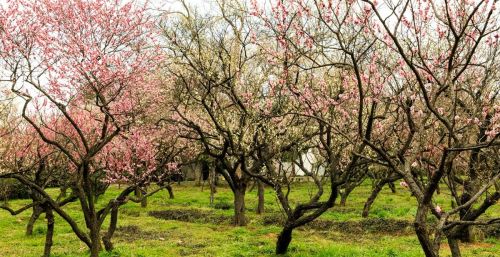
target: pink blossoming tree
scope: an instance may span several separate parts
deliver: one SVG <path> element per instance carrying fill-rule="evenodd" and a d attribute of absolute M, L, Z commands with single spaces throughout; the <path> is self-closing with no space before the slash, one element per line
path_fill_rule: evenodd
<path fill-rule="evenodd" d="M 129 133 L 143 110 L 138 96 L 154 89 L 148 80 L 156 65 L 161 61 L 155 46 L 153 19 L 145 13 L 147 6 L 138 4 L 134 1 L 72 0 L 63 4 L 55 0 L 33 1 L 18 0 L 2 4 L 0 19 L 0 53 L 2 68 L 2 81 L 7 82 L 14 93 L 23 100 L 22 117 L 35 131 L 44 144 L 63 154 L 70 164 L 67 170 L 74 178 L 73 192 L 79 201 L 85 221 L 86 229 L 82 229 L 74 219 L 42 188 L 16 173 L 9 175 L 37 191 L 56 213 L 68 223 L 80 240 L 88 246 L 91 256 L 98 256 L 101 246 L 100 231 L 106 217 L 112 211 L 112 219 L 116 219 L 116 206 L 122 204 L 134 187 L 148 180 L 152 165 L 151 156 L 138 155 L 138 159 L 145 158 L 145 171 L 133 174 L 124 166 L 116 166 L 110 159 L 104 167 L 101 161 L 105 151 L 111 157 L 117 158 L 121 155 L 127 155 L 128 150 L 120 153 L 110 152 L 106 147 L 120 137 L 127 137 L 122 132 Z M 95 205 L 95 174 L 103 171 L 108 180 L 131 175 L 137 178 L 132 185 L 123 191 L 117 198 L 100 209 Z M 129 136 L 129 140 L 139 141 L 139 152 L 152 145 L 149 137 L 141 138 Z M 110 248 L 110 233 L 105 236 L 106 248 Z"/>

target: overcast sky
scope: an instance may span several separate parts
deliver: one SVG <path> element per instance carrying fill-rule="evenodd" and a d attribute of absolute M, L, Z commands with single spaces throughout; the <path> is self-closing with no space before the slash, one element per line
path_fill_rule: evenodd
<path fill-rule="evenodd" d="M 167 11 L 177 11 L 183 8 L 182 7 L 182 6 L 178 0 L 149 0 L 151 4 L 151 7 L 158 10 Z M 187 4 L 195 7 L 201 11 L 209 11 L 213 9 L 214 1 L 212 0 L 186 0 Z"/>

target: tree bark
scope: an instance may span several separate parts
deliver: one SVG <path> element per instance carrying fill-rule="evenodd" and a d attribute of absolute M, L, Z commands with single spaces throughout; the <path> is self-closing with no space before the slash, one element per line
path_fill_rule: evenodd
<path fill-rule="evenodd" d="M 106 251 L 110 251 L 114 249 L 114 246 L 111 240 L 116 230 L 117 226 L 119 211 L 120 206 L 126 203 L 127 202 L 126 197 L 130 194 L 132 189 L 129 188 L 121 193 L 112 204 L 111 206 L 110 215 L 110 223 L 107 231 L 103 237 L 102 238 L 103 243 Z"/>
<path fill-rule="evenodd" d="M 112 241 L 111 243 L 111 238 L 112 238 L 117 226 L 118 214 L 118 207 L 114 206 L 111 211 L 110 215 L 110 225 L 109 225 L 107 233 L 102 237 L 103 243 L 106 251 L 112 251 L 114 247 Z"/>
<path fill-rule="evenodd" d="M 429 235 L 429 232 L 426 226 L 427 211 L 427 207 L 423 206 L 419 206 L 415 219 L 414 226 L 417 237 L 423 250 L 426 257 L 439 257 L 439 248 L 435 245 L 433 243 Z"/>
<path fill-rule="evenodd" d="M 169 196 L 169 199 L 174 199 L 174 194 L 173 189 L 171 185 L 167 185 L 166 188 L 168 192 Z"/>
<path fill-rule="evenodd" d="M 468 226 L 461 226 L 462 229 L 458 229 L 459 232 L 456 234 L 460 234 L 459 239 L 463 242 L 471 243 L 474 242 L 474 234 L 472 230 L 472 227 Z"/>
<path fill-rule="evenodd" d="M 415 223 L 415 229 L 417 237 L 423 250 L 426 257 L 439 257 L 439 253 L 435 248 L 433 244 L 431 239 L 429 237 L 427 229 L 422 225 L 420 224 Z"/>
<path fill-rule="evenodd" d="M 67 186 L 63 186 L 63 188 L 62 186 L 60 190 L 61 192 L 61 197 L 67 197 L 67 191 L 68 187 Z"/>
<path fill-rule="evenodd" d="M 293 229 L 291 227 L 285 226 L 278 236 L 278 238 L 276 246 L 276 254 L 284 254 L 287 252 L 288 248 L 289 245 L 292 239 L 292 233 Z"/>
<path fill-rule="evenodd" d="M 214 203 L 214 201 L 216 190 L 216 182 L 215 184 L 216 176 L 215 171 L 213 171 L 211 170 L 209 175 L 210 191 L 210 205 L 211 207 Z"/>
<path fill-rule="evenodd" d="M 258 204 L 256 212 L 258 214 L 263 214 L 264 212 L 265 195 L 264 194 L 265 192 L 264 183 L 260 182 L 262 181 L 257 181 L 258 191 Z"/>
<path fill-rule="evenodd" d="M 382 182 L 378 182 L 373 189 L 369 197 L 365 203 L 364 206 L 362 214 L 362 217 L 367 218 L 372 205 L 377 197 L 379 193 L 382 189 L 384 185 Z"/>
<path fill-rule="evenodd" d="M 393 194 L 396 193 L 396 188 L 394 182 L 389 182 L 388 185 L 390 189 Z"/>
<path fill-rule="evenodd" d="M 46 217 L 47 223 L 47 230 L 45 244 L 44 249 L 44 253 L 43 257 L 49 257 L 51 252 L 51 248 L 53 244 L 54 222 L 55 223 L 53 212 L 51 208 L 47 207 L 45 210 Z"/>
<path fill-rule="evenodd" d="M 99 235 L 99 229 L 98 229 L 96 224 L 94 224 L 92 228 L 90 230 L 91 242 L 90 253 L 90 257 L 99 257 L 99 253 L 101 249 L 101 243 Z"/>
<path fill-rule="evenodd" d="M 234 220 L 234 224 L 237 226 L 245 226 L 246 224 L 245 209 L 245 202 L 246 184 L 235 189 L 234 194 L 234 209 L 235 213 Z"/>
<path fill-rule="evenodd" d="M 27 236 L 31 236 L 33 233 L 33 231 L 34 225 L 39 218 L 40 216 L 43 212 L 43 208 L 38 205 L 38 204 L 33 206 L 33 212 L 28 222 L 26 229 L 26 234 Z"/>
<path fill-rule="evenodd" d="M 134 194 L 136 198 L 140 198 L 142 194 L 141 195 L 141 190 L 137 187 L 136 189 L 135 187 Z"/>
<path fill-rule="evenodd" d="M 147 198 L 143 198 L 144 195 L 148 193 L 147 192 L 146 189 L 136 188 L 134 192 L 136 198 L 141 199 L 141 207 L 145 208 L 146 206 L 147 208 Z"/>
<path fill-rule="evenodd" d="M 340 206 L 344 207 L 346 204 L 347 199 L 350 194 L 354 189 L 356 187 L 352 186 L 353 187 L 348 186 L 344 188 L 344 192 L 341 193 L 341 197 Z"/>
<path fill-rule="evenodd" d="M 454 238 L 449 237 L 448 240 L 448 242 L 452 256 L 453 257 L 461 257 L 461 254 L 458 242 L 458 240 Z"/>
<path fill-rule="evenodd" d="M 140 189 L 141 193 L 141 197 L 143 197 L 141 201 L 141 206 L 142 208 L 146 208 L 148 204 L 148 198 L 143 196 L 147 195 L 147 188 L 142 188 L 144 189 Z"/>

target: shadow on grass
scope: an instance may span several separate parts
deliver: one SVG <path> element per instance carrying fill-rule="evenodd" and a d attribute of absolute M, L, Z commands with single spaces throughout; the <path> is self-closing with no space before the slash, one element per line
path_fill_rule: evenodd
<path fill-rule="evenodd" d="M 409 235 L 414 233 L 412 221 L 407 220 L 403 220 L 380 218 L 366 218 L 366 219 L 351 221 L 337 221 L 318 219 L 302 227 L 297 229 L 304 230 L 312 229 L 318 231 L 332 231 L 349 234 L 364 234 L 371 233 L 393 235 Z M 217 214 L 212 211 L 201 210 L 197 209 L 170 209 L 172 210 L 150 211 L 148 215 L 159 219 L 180 221 L 194 223 L 208 223 L 220 225 L 230 225 L 233 217 Z M 272 225 L 279 226 L 283 225 L 285 221 L 283 217 L 280 213 L 270 213 L 260 216 L 258 222 L 263 225 L 268 226 Z M 499 238 L 500 234 L 500 224 L 482 229 L 485 237 L 492 237 Z"/>

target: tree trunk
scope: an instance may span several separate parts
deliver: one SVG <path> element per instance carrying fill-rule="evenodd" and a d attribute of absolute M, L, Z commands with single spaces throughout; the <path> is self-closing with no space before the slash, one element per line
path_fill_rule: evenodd
<path fill-rule="evenodd" d="M 67 195 L 67 191 L 68 187 L 66 186 L 62 186 L 60 190 L 61 190 L 61 197 L 66 197 Z"/>
<path fill-rule="evenodd" d="M 141 206 L 142 208 L 146 208 L 148 204 L 148 200 L 147 197 L 145 197 L 147 194 L 147 189 L 145 188 L 141 190 L 140 190 L 142 195 L 140 196 L 143 197 L 141 201 Z"/>
<path fill-rule="evenodd" d="M 200 169 L 200 174 L 199 174 L 197 182 L 196 181 L 195 186 L 201 186 L 202 184 L 203 173 Z"/>
<path fill-rule="evenodd" d="M 341 197 L 340 206 L 343 207 L 345 207 L 347 198 L 347 194 L 343 193 L 342 192 Z"/>
<path fill-rule="evenodd" d="M 276 249 L 276 254 L 284 254 L 287 252 L 288 248 L 289 245 L 292 239 L 292 228 L 285 226 L 279 235 L 277 240 Z"/>
<path fill-rule="evenodd" d="M 393 194 L 396 193 L 396 188 L 394 182 L 389 182 L 388 185 L 390 189 Z"/>
<path fill-rule="evenodd" d="M 234 220 L 234 224 L 237 226 L 245 226 L 246 224 L 245 211 L 245 201 L 246 185 L 244 185 L 237 188 L 235 189 L 234 194 L 234 209 L 235 213 Z"/>
<path fill-rule="evenodd" d="M 256 212 L 258 214 L 263 214 L 264 212 L 264 205 L 265 199 L 264 194 L 265 192 L 264 183 L 260 182 L 262 181 L 257 181 L 258 191 L 258 204 Z"/>
<path fill-rule="evenodd" d="M 138 187 L 137 187 L 134 192 L 136 198 L 141 199 L 141 207 L 145 208 L 146 206 L 147 208 L 147 198 L 143 198 L 143 196 L 147 193 L 146 189 L 142 189 Z"/>
<path fill-rule="evenodd" d="M 372 192 L 366 202 L 365 202 L 362 214 L 362 217 L 367 218 L 372 205 L 377 197 L 379 193 L 382 189 L 384 185 L 384 183 L 382 182 L 378 182 L 373 189 Z"/>
<path fill-rule="evenodd" d="M 99 229 L 98 229 L 96 224 L 91 225 L 94 227 L 90 228 L 91 245 L 90 250 L 90 257 L 99 257 L 99 253 L 101 249 L 101 243 L 99 235 Z"/>
<path fill-rule="evenodd" d="M 464 242 L 471 243 L 475 241 L 474 238 L 474 234 L 472 231 L 472 227 L 468 226 L 463 226 L 463 228 L 459 230 L 458 234 L 460 235 L 459 238 L 462 242 Z"/>
<path fill-rule="evenodd" d="M 43 257 L 49 257 L 51 252 L 51 248 L 53 244 L 54 222 L 55 224 L 54 216 L 52 211 L 53 210 L 48 207 L 44 209 L 46 210 L 45 211 L 47 223 L 47 230 L 45 244 L 44 249 L 44 253 Z"/>
<path fill-rule="evenodd" d="M 112 241 L 111 243 L 111 238 L 112 238 L 117 226 L 118 214 L 118 208 L 117 206 L 113 206 L 113 207 L 110 214 L 111 215 L 110 220 L 110 224 L 107 232 L 102 238 L 103 243 L 106 251 L 112 251 L 114 247 Z"/>
<path fill-rule="evenodd" d="M 90 257 L 99 257 L 99 255 L 100 247 L 98 243 L 94 242 L 93 241 L 90 249 Z"/>
<path fill-rule="evenodd" d="M 453 257 L 461 257 L 461 254 L 458 242 L 458 240 L 454 238 L 449 237 L 448 240 L 448 242 L 452 256 Z"/>
<path fill-rule="evenodd" d="M 215 187 L 218 187 L 219 185 L 219 176 L 217 176 L 217 173 L 215 173 L 215 177 L 214 182 Z"/>
<path fill-rule="evenodd" d="M 212 206 L 214 205 L 214 201 L 215 195 L 213 190 L 211 190 L 210 193 L 209 205 Z"/>
<path fill-rule="evenodd" d="M 458 227 L 454 229 L 452 229 L 456 231 L 454 234 L 459 236 L 455 238 L 459 238 L 462 242 L 466 242 L 470 243 L 474 241 L 473 238 L 473 234 L 470 226 L 458 226 Z M 470 182 L 466 182 L 466 183 L 464 187 L 464 192 L 461 196 L 460 201 L 461 203 L 465 203 L 471 199 L 471 194 L 468 192 L 473 192 L 474 188 Z M 465 208 L 460 210 L 459 214 L 460 216 L 460 220 L 464 220 L 468 213 L 472 212 L 472 207 L 470 206 L 471 207 Z"/>
<path fill-rule="evenodd" d="M 215 171 L 213 171 L 211 170 L 209 175 L 210 191 L 210 206 L 213 206 L 214 202 L 215 195 L 216 191 L 216 182 L 215 184 L 216 176 Z"/>
<path fill-rule="evenodd" d="M 168 192 L 169 196 L 169 199 L 174 199 L 174 194 L 173 189 L 171 185 L 167 185 L 166 188 Z"/>
<path fill-rule="evenodd" d="M 434 245 L 430 237 L 429 232 L 426 226 L 427 212 L 427 207 L 423 206 L 419 206 L 415 219 L 414 225 L 415 231 L 421 246 L 424 252 L 426 257 L 439 257 L 439 248 Z"/>
<path fill-rule="evenodd" d="M 423 250 L 426 257 L 439 257 L 439 252 L 435 248 L 433 244 L 431 239 L 429 237 L 427 229 L 423 227 L 423 225 L 415 223 L 415 230 L 421 246 Z"/>
<path fill-rule="evenodd" d="M 344 207 L 346 204 L 347 199 L 350 194 L 354 189 L 354 186 L 350 187 L 349 186 L 345 188 L 344 187 L 344 192 L 341 193 L 341 197 L 340 206 Z"/>
<path fill-rule="evenodd" d="M 33 206 L 33 212 L 28 222 L 26 229 L 26 234 L 27 236 L 31 236 L 33 233 L 33 231 L 34 225 L 40 216 L 43 212 L 43 208 L 41 207 L 37 204 L 38 205 Z"/>

